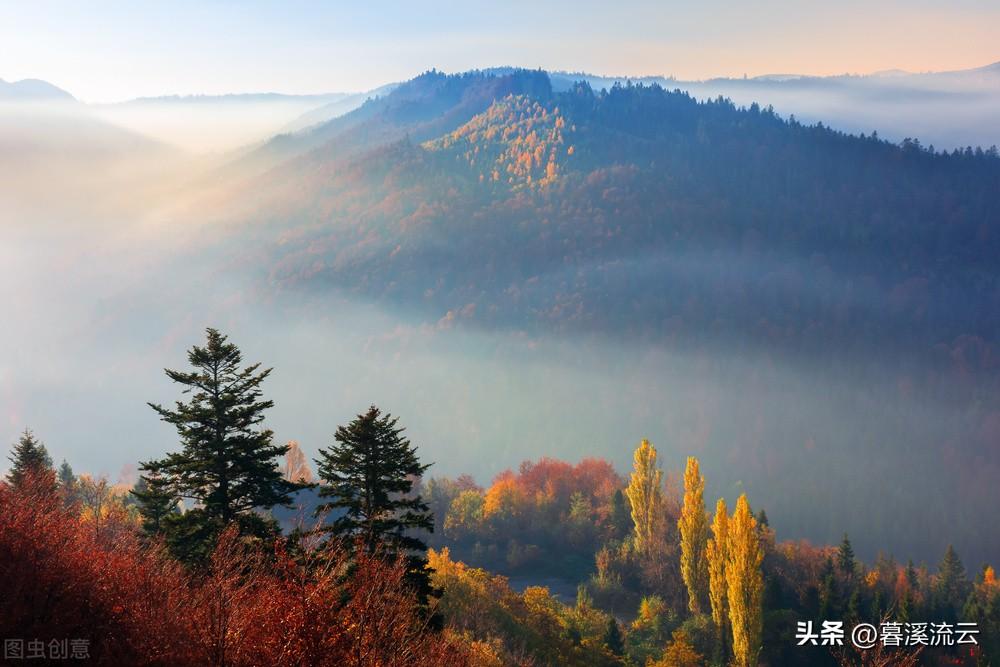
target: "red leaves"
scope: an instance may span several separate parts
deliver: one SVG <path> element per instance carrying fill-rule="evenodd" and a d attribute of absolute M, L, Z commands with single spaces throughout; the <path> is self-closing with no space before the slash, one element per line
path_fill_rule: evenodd
<path fill-rule="evenodd" d="M 349 564 L 344 554 L 334 553 L 308 569 L 278 547 L 273 557 L 244 542 L 231 530 L 223 534 L 210 564 L 202 571 L 191 575 L 156 548 L 144 546 L 132 529 L 121 529 L 114 541 L 99 538 L 40 484 L 30 482 L 17 491 L 0 482 L 0 636 L 44 640 L 74 638 L 90 640 L 90 656 L 101 665 L 353 665 L 359 667 L 381 667 L 465 664 L 461 652 L 438 635 L 427 630 L 414 600 L 403 587 L 404 564 L 366 556 Z"/>

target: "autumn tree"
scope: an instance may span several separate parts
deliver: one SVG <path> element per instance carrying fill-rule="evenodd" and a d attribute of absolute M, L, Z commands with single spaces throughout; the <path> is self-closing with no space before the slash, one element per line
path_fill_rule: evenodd
<path fill-rule="evenodd" d="M 262 398 L 261 385 L 272 369 L 261 370 L 259 362 L 242 368 L 242 351 L 217 330 L 208 328 L 205 347 L 193 346 L 187 355 L 192 371 L 166 370 L 166 376 L 183 387 L 183 393 L 191 396 L 187 402 L 177 401 L 173 409 L 150 403 L 161 419 L 175 427 L 182 444 L 181 451 L 169 454 L 166 458 L 142 463 L 141 468 L 149 479 L 156 477 L 164 479 L 162 491 L 194 501 L 196 506 L 182 514 L 167 516 L 162 526 L 174 554 L 186 561 L 200 560 L 207 556 L 220 532 L 231 523 L 237 524 L 240 534 L 268 539 L 277 532 L 276 522 L 259 511 L 291 503 L 290 492 L 297 487 L 283 478 L 276 460 L 287 452 L 287 446 L 272 444 L 273 432 L 262 426 L 265 411 L 273 406 L 273 402 Z"/>
<path fill-rule="evenodd" d="M 310 468 L 306 457 L 297 440 L 290 440 L 287 444 L 288 450 L 285 456 L 285 463 L 282 471 L 286 480 L 297 483 L 304 484 L 311 484 L 313 481 L 313 474 Z"/>
<path fill-rule="evenodd" d="M 709 585 L 709 596 L 712 618 L 716 630 L 720 653 L 724 654 L 724 640 L 728 624 L 728 616 L 726 566 L 728 555 L 728 512 L 725 500 L 721 497 L 717 502 L 715 514 L 711 528 L 713 537 L 708 540 L 706 551 L 708 563 Z"/>
<path fill-rule="evenodd" d="M 46 477 L 52 476 L 52 487 L 55 488 L 54 472 L 52 468 L 52 461 L 44 444 L 38 440 L 30 429 L 25 429 L 18 441 L 13 447 L 9 459 L 12 465 L 8 475 L 8 482 L 16 488 L 22 486 L 27 476 L 38 475 Z"/>
<path fill-rule="evenodd" d="M 704 478 L 701 474 L 698 460 L 694 457 L 688 457 L 684 477 L 684 492 L 682 509 L 678 522 L 681 551 L 681 573 L 688 592 L 688 605 L 692 614 L 700 614 L 706 608 L 705 601 L 708 595 L 709 580 L 706 550 L 708 528 L 703 496 L 704 488 Z"/>
<path fill-rule="evenodd" d="M 411 494 L 414 479 L 421 477 L 430 464 L 420 464 L 415 448 L 403 434 L 404 429 L 398 426 L 398 419 L 372 405 L 367 412 L 357 416 L 348 426 L 339 426 L 335 434 L 335 444 L 328 449 L 321 449 L 316 463 L 318 476 L 321 481 L 319 495 L 325 501 L 317 507 L 317 517 L 332 511 L 342 513 L 320 531 L 332 537 L 331 544 L 350 549 L 357 546 L 368 555 L 377 553 L 390 557 L 403 557 L 407 564 L 407 579 L 423 602 L 432 590 L 426 566 L 426 545 L 414 532 L 433 530 L 433 521 L 427 505 L 420 496 Z"/>
<path fill-rule="evenodd" d="M 762 602 L 763 582 L 761 568 L 763 556 L 756 527 L 746 496 L 741 494 L 727 529 L 727 555 L 725 568 L 730 622 L 732 630 L 732 647 L 735 665 L 739 667 L 752 667 L 756 664 L 761 645 L 762 625 Z"/>
<path fill-rule="evenodd" d="M 662 471 L 657 464 L 657 452 L 649 440 L 643 439 L 634 453 L 634 467 L 626 493 L 631 506 L 631 514 L 634 527 L 634 544 L 639 553 L 648 553 L 661 532 L 664 519 L 662 509 Z"/>

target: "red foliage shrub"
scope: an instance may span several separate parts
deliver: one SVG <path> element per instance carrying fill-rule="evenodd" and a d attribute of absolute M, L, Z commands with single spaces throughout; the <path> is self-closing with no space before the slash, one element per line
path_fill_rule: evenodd
<path fill-rule="evenodd" d="M 427 629 L 415 601 L 403 587 L 404 563 L 370 557 L 352 561 L 337 552 L 320 560 L 318 567 L 303 567 L 278 547 L 273 557 L 242 541 L 234 531 L 226 531 L 205 571 L 190 573 L 168 558 L 160 548 L 146 546 L 132 530 L 115 530 L 113 539 L 101 540 L 43 484 L 29 482 L 17 490 L 0 482 L 0 637 L 26 640 L 87 639 L 93 663 L 112 665 L 346 665 L 361 667 L 425 666 L 466 663 L 464 652 Z"/>

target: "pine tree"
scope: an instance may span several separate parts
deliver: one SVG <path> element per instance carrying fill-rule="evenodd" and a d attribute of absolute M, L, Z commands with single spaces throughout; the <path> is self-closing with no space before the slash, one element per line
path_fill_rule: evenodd
<path fill-rule="evenodd" d="M 706 552 L 708 562 L 709 584 L 709 595 L 712 617 L 716 630 L 719 645 L 720 661 L 724 655 L 724 646 L 722 646 L 728 624 L 727 586 L 726 575 L 726 562 L 728 555 L 728 510 L 724 499 L 720 498 L 717 503 L 712 528 L 713 538 L 708 541 Z"/>
<path fill-rule="evenodd" d="M 607 627 L 604 634 L 603 641 L 604 645 L 616 656 L 622 656 L 625 651 L 625 645 L 623 637 L 617 621 L 613 615 L 609 615 Z"/>
<path fill-rule="evenodd" d="M 617 489 L 612 497 L 610 517 L 609 521 L 613 539 L 624 539 L 631 531 L 633 527 L 629 504 L 624 493 L 621 489 Z"/>
<path fill-rule="evenodd" d="M 734 662 L 738 667 L 751 667 L 756 665 L 761 645 L 762 625 L 762 598 L 763 584 L 761 566 L 763 555 L 754 519 L 745 495 L 741 495 L 737 502 L 736 508 L 728 526 L 728 549 L 726 565 L 727 593 L 732 631 Z"/>
<path fill-rule="evenodd" d="M 657 452 L 648 440 L 643 439 L 634 453 L 634 469 L 626 493 L 630 502 L 632 518 L 635 530 L 634 543 L 638 552 L 645 553 L 652 548 L 661 532 L 664 521 L 662 493 L 662 471 L 657 465 Z"/>
<path fill-rule="evenodd" d="M 57 480 L 59 488 L 64 500 L 65 505 L 70 506 L 79 500 L 79 482 L 69 463 L 64 459 L 61 464 L 57 472 Z"/>
<path fill-rule="evenodd" d="M 236 524 L 242 535 L 269 539 L 277 533 L 277 523 L 260 512 L 276 505 L 289 505 L 289 493 L 298 486 L 283 479 L 277 460 L 287 452 L 287 446 L 272 444 L 272 431 L 261 426 L 265 411 L 273 406 L 273 401 L 262 399 L 261 385 L 272 369 L 260 370 L 260 363 L 241 369 L 242 355 L 238 347 L 216 330 L 209 328 L 205 347 L 195 346 L 187 353 L 192 372 L 166 370 L 167 377 L 184 387 L 183 393 L 192 395 L 187 402 L 177 401 L 173 409 L 150 403 L 162 420 L 173 425 L 180 437 L 182 449 L 163 459 L 140 464 L 148 480 L 161 479 L 156 492 L 195 501 L 196 507 L 182 514 L 168 516 L 162 526 L 168 543 L 176 556 L 187 562 L 195 562 L 208 555 L 221 531 L 231 524 Z M 145 516 L 146 521 L 157 524 L 157 517 Z"/>
<path fill-rule="evenodd" d="M 148 536 L 158 535 L 165 530 L 171 517 L 176 517 L 179 513 L 178 498 L 171 492 L 169 482 L 159 474 L 141 475 L 134 487 L 130 492 L 136 501 L 142 521 L 142 530 Z"/>
<path fill-rule="evenodd" d="M 371 554 L 379 553 L 389 557 L 401 556 L 407 560 L 408 580 L 424 603 L 432 590 L 426 564 L 427 546 L 413 531 L 433 531 L 433 519 L 426 504 L 419 495 L 411 495 L 413 479 L 421 476 L 430 465 L 419 462 L 415 449 L 397 425 L 399 420 L 371 405 L 367 413 L 359 415 L 349 425 L 338 427 L 335 436 L 336 443 L 326 450 L 320 449 L 316 472 L 321 481 L 319 496 L 329 501 L 317 506 L 317 517 L 334 510 L 344 512 L 322 530 L 331 536 L 334 542 L 349 549 L 358 547 Z"/>
<path fill-rule="evenodd" d="M 9 459 L 13 465 L 8 473 L 8 481 L 13 487 L 18 488 L 23 484 L 29 476 L 51 478 L 53 490 L 55 489 L 55 482 L 51 459 L 44 444 L 38 440 L 30 429 L 25 429 L 18 441 L 13 447 Z"/>
<path fill-rule="evenodd" d="M 694 457 L 688 457 L 684 477 L 684 494 L 682 510 L 678 522 L 681 551 L 681 573 L 688 592 L 688 605 L 692 614 L 700 614 L 706 607 L 705 601 L 708 596 L 709 578 L 706 551 L 708 528 L 703 496 L 704 488 L 704 478 L 701 474 L 698 460 Z"/>
<path fill-rule="evenodd" d="M 934 589 L 934 593 L 939 612 L 945 616 L 946 620 L 953 621 L 964 602 L 969 591 L 970 587 L 965 568 L 953 546 L 949 545 L 939 567 Z"/>
<path fill-rule="evenodd" d="M 843 574 L 849 578 L 853 577 L 856 567 L 856 560 L 853 548 L 846 532 L 838 549 L 837 560 L 838 567 Z"/>

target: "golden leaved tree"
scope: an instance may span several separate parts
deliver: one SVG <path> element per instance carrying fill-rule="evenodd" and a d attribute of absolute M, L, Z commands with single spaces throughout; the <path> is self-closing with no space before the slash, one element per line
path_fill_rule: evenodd
<path fill-rule="evenodd" d="M 634 453 L 634 469 L 626 493 L 631 505 L 631 514 L 635 528 L 634 542 L 637 550 L 641 553 L 646 553 L 654 545 L 664 519 L 662 493 L 662 471 L 657 464 L 657 452 L 648 440 L 643 439 Z"/>
<path fill-rule="evenodd" d="M 711 527 L 713 538 L 708 540 L 706 552 L 708 563 L 709 585 L 709 595 L 712 617 L 719 643 L 722 643 L 728 623 L 726 568 L 726 560 L 728 552 L 728 509 L 724 499 L 720 498 L 717 502 L 715 515 Z"/>
<path fill-rule="evenodd" d="M 755 520 L 752 515 L 746 496 L 742 494 L 737 502 L 736 508 L 728 525 L 727 538 L 727 556 L 725 562 L 725 571 L 729 609 L 729 618 L 732 629 L 732 644 L 734 663 L 737 667 L 752 667 L 756 665 L 761 644 L 762 624 L 762 598 L 763 582 L 761 568 L 763 556 Z"/>
<path fill-rule="evenodd" d="M 698 459 L 694 457 L 688 457 L 684 477 L 684 493 L 682 510 L 678 522 L 681 551 L 681 573 L 688 592 L 688 605 L 692 614 L 700 614 L 706 607 L 705 603 L 708 596 L 709 580 L 708 565 L 706 554 L 708 528 L 703 496 L 704 488 L 704 478 L 701 474 Z"/>

